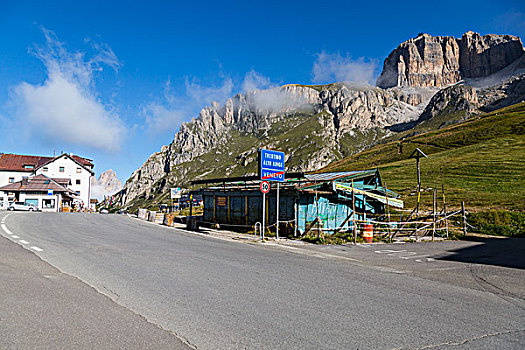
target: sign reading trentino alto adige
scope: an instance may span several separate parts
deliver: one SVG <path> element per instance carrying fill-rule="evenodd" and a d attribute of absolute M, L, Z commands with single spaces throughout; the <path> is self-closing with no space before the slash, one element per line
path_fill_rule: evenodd
<path fill-rule="evenodd" d="M 275 181 L 284 182 L 285 168 L 285 153 L 283 152 L 270 150 L 260 149 L 260 172 L 261 180 L 266 181 Z"/>

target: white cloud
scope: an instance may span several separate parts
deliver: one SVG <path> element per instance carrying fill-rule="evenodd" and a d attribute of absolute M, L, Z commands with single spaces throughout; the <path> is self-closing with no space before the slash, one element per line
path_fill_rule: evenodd
<path fill-rule="evenodd" d="M 175 131 L 182 121 L 186 120 L 197 114 L 200 109 L 207 105 L 214 103 L 223 103 L 231 96 L 234 84 L 231 78 L 224 78 L 221 84 L 217 86 L 204 86 L 193 80 L 186 79 L 184 93 L 180 95 L 175 94 L 172 90 L 170 79 L 166 82 L 162 99 L 149 102 L 142 109 L 142 113 L 145 115 L 147 130 L 156 134 L 166 132 L 166 130 Z"/>
<path fill-rule="evenodd" d="M 242 85 L 242 90 L 246 93 L 251 92 L 257 90 L 267 89 L 276 87 L 276 85 L 272 83 L 270 79 L 259 73 L 253 70 L 249 71 L 251 72 L 246 73 Z"/>
<path fill-rule="evenodd" d="M 276 84 L 272 83 L 269 78 L 253 70 L 249 71 L 251 72 L 246 73 L 242 85 L 243 90 L 249 97 L 255 108 L 262 111 L 274 111 L 276 112 L 302 108 L 309 106 L 306 100 L 301 96 L 296 96 L 289 91 L 280 87 Z"/>
<path fill-rule="evenodd" d="M 204 86 L 200 84 L 195 81 L 186 80 L 186 95 L 190 98 L 192 102 L 198 105 L 207 105 L 213 102 L 219 103 L 223 103 L 231 96 L 234 85 L 230 77 L 225 78 L 220 86 Z"/>
<path fill-rule="evenodd" d="M 314 63 L 312 72 L 313 74 L 313 82 L 318 83 L 348 82 L 372 84 L 374 86 L 378 70 L 378 63 L 374 60 L 366 59 L 362 57 L 355 60 L 348 56 L 341 56 L 339 53 L 335 54 L 330 54 L 323 51 L 317 55 L 317 59 Z"/>
<path fill-rule="evenodd" d="M 256 110 L 265 111 L 284 111 L 295 108 L 309 108 L 310 106 L 303 97 L 297 96 L 273 83 L 269 78 L 251 69 L 244 77 L 240 84 L 235 85 L 231 77 L 223 77 L 222 84 L 215 86 L 204 86 L 193 80 L 186 79 L 184 94 L 176 95 L 172 90 L 171 80 L 166 82 L 162 99 L 149 102 L 142 109 L 146 122 L 146 126 L 149 131 L 158 134 L 168 131 L 175 132 L 181 123 L 197 115 L 201 109 L 208 105 L 217 108 L 226 102 L 228 98 L 232 97 L 235 91 L 241 91 L 245 93 L 249 102 Z"/>
<path fill-rule="evenodd" d="M 103 65 L 108 65 L 116 70 L 120 67 L 120 63 L 111 48 L 105 44 L 91 43 L 95 53 L 94 57 L 87 59 L 84 52 L 69 52 L 52 31 L 42 29 L 46 40 L 46 45 L 34 47 L 29 51 L 42 61 L 47 71 L 47 77 L 43 84 L 31 84 L 24 82 L 15 87 L 11 96 L 11 103 L 15 108 L 15 124 L 22 126 L 28 137 L 40 140 L 47 144 L 55 145 L 60 144 L 85 146 L 106 151 L 119 151 L 125 132 L 125 127 L 117 114 L 101 102 L 96 96 L 94 84 L 94 72 L 102 70 Z"/>

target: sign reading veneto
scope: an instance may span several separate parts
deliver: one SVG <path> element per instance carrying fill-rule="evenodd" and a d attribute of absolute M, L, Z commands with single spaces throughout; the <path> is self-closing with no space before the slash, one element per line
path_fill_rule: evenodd
<path fill-rule="evenodd" d="M 285 156 L 284 152 L 260 149 L 260 172 L 261 180 L 271 181 L 275 181 L 284 182 L 285 166 Z"/>

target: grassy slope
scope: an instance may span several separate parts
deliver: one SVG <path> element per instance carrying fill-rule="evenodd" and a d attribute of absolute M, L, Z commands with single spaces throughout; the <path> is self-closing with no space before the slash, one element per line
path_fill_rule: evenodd
<path fill-rule="evenodd" d="M 389 188 L 404 195 L 407 207 L 414 207 L 416 199 L 414 193 L 416 182 L 415 160 L 406 158 L 417 146 L 430 157 L 421 161 L 422 188 L 427 189 L 444 185 L 448 203 L 457 208 L 463 200 L 469 209 L 481 209 L 494 208 L 525 211 L 525 102 L 466 121 L 457 125 L 407 138 L 402 141 L 402 153 L 399 153 L 399 141 L 378 145 L 370 149 L 327 166 L 323 171 L 332 171 L 351 170 L 378 167 Z M 432 203 L 432 191 L 428 190 L 422 194 L 422 204 L 429 208 Z"/>

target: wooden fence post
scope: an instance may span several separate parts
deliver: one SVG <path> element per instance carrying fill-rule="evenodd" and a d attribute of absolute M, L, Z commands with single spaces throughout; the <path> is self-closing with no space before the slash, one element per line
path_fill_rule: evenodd
<path fill-rule="evenodd" d="M 444 189 L 444 185 L 442 183 L 442 187 L 443 205 L 443 209 L 445 217 L 444 219 L 445 221 L 446 237 L 449 238 L 448 221 L 446 207 L 446 202 Z"/>
<path fill-rule="evenodd" d="M 463 231 L 465 237 L 467 234 L 467 225 L 466 214 L 463 200 L 462 203 L 462 208 L 463 226 Z"/>
<path fill-rule="evenodd" d="M 433 193 L 433 227 L 432 236 L 432 240 L 434 240 L 436 231 L 436 188 L 434 188 Z"/>
<path fill-rule="evenodd" d="M 357 240 L 357 226 L 355 211 L 355 200 L 354 187 L 354 183 L 353 178 L 351 183 L 352 185 L 352 196 L 353 214 L 353 222 L 354 244 L 356 244 Z"/>
<path fill-rule="evenodd" d="M 387 213 L 388 223 L 388 228 L 389 242 L 392 243 L 392 235 L 390 225 L 391 220 L 389 207 L 388 194 L 387 183 L 385 182 L 384 184 L 386 200 Z"/>

